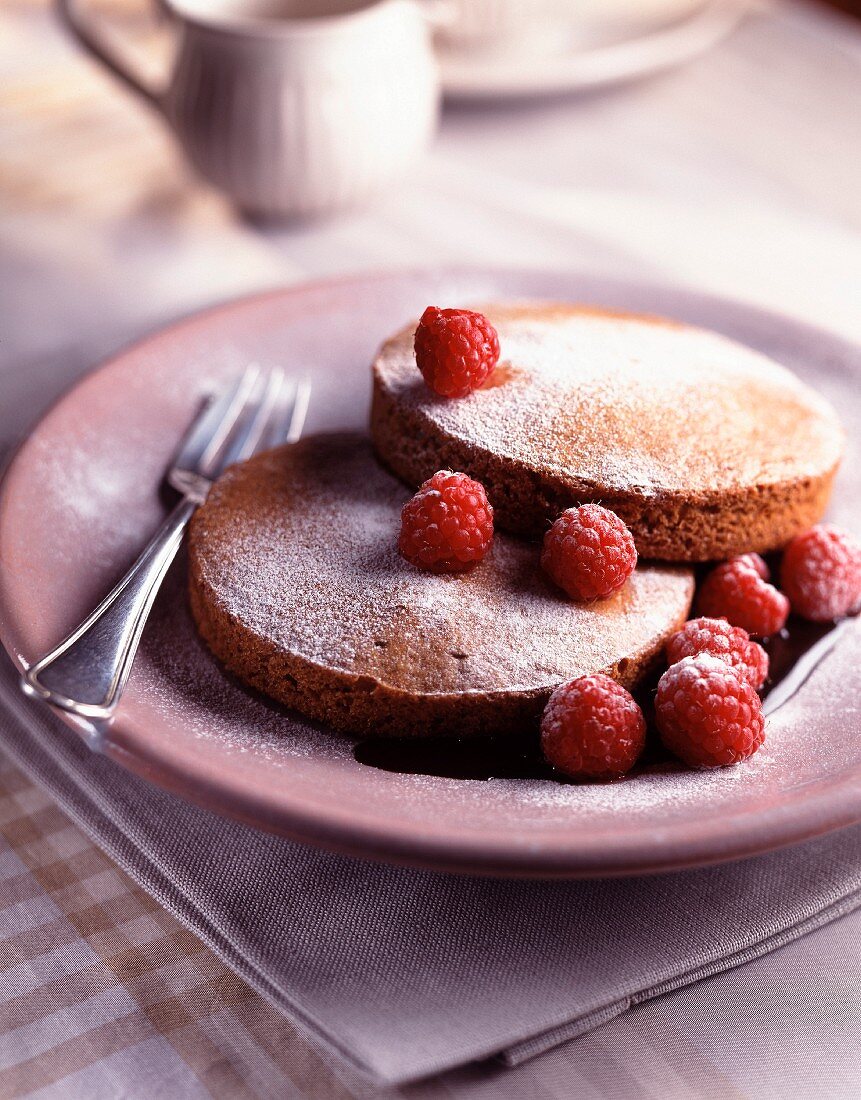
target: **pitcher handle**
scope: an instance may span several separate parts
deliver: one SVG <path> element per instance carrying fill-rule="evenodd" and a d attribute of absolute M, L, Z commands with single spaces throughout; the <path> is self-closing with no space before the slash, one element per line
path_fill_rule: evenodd
<path fill-rule="evenodd" d="M 90 15 L 85 12 L 78 0 L 55 0 L 56 11 L 61 21 L 88 53 L 154 108 L 161 110 L 160 93 L 141 73 L 137 72 L 128 58 L 123 56 L 123 52 L 116 49 L 109 36 Z"/>

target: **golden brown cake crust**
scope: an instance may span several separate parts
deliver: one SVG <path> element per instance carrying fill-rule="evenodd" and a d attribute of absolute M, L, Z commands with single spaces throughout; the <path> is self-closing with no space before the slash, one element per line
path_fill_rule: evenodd
<path fill-rule="evenodd" d="M 327 435 L 264 454 L 224 474 L 192 521 L 189 542 L 191 607 L 200 632 L 216 656 L 245 683 L 339 730 L 380 735 L 458 735 L 526 733 L 557 682 L 602 669 L 630 687 L 637 681 L 687 614 L 693 593 L 692 572 L 673 566 L 639 568 L 624 589 L 609 600 L 588 606 L 571 603 L 542 576 L 535 546 L 499 535 L 488 558 L 467 574 L 443 576 L 419 572 L 402 560 L 395 549 L 401 508 L 408 494 L 375 460 L 369 441 L 358 435 Z"/>
<path fill-rule="evenodd" d="M 499 332 L 503 358 L 484 388 L 460 400 L 447 400 L 430 393 L 414 365 L 411 325 L 385 343 L 374 365 L 371 434 L 380 459 L 410 485 L 417 485 L 441 468 L 459 469 L 482 481 L 496 510 L 498 525 L 517 534 L 539 539 L 561 509 L 594 500 L 614 509 L 632 529 L 641 556 L 662 560 L 701 561 L 778 548 L 823 516 L 843 448 L 843 434 L 832 408 L 784 367 L 720 335 L 661 319 L 559 304 L 482 306 Z"/>

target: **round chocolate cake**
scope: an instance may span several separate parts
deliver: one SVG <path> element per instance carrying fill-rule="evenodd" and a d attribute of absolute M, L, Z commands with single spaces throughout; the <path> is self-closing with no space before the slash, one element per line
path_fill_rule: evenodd
<path fill-rule="evenodd" d="M 715 333 L 658 319 L 559 305 L 482 306 L 499 333 L 502 359 L 482 389 L 451 401 L 432 394 L 417 371 L 413 349 L 414 323 L 385 343 L 375 364 L 371 430 L 377 454 L 403 480 L 416 486 L 440 468 L 460 469 L 483 483 L 503 529 L 537 539 L 562 509 L 584 502 L 599 502 L 616 512 L 632 529 L 641 557 L 694 562 L 778 548 L 822 517 L 842 451 L 843 434 L 832 408 L 816 393 L 778 363 Z"/>
<path fill-rule="evenodd" d="M 402 507 L 409 492 L 375 461 L 369 441 L 355 434 L 317 436 L 263 454 L 226 472 L 192 520 L 189 545 L 191 605 L 200 633 L 223 664 L 247 684 L 341 731 L 386 735 L 468 735 L 528 732 L 552 689 L 563 680 L 600 670 L 633 687 L 688 612 L 694 588 L 691 571 L 673 566 L 641 566 L 617 595 L 595 604 L 573 604 L 541 574 L 537 547 L 499 534 L 487 558 L 466 574 L 442 575 L 420 572 L 401 559 L 396 548 Z"/>

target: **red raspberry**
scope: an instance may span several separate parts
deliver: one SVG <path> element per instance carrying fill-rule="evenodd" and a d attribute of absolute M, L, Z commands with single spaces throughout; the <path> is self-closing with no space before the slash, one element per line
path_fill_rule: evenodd
<path fill-rule="evenodd" d="M 462 473 L 439 471 L 423 484 L 416 493 L 403 507 L 401 530 L 398 545 L 399 552 L 413 565 L 434 572 L 452 572 L 463 571 L 484 557 L 493 539 L 493 508 L 489 503 L 483 486 Z"/>
<path fill-rule="evenodd" d="M 541 724 L 541 740 L 544 756 L 551 765 L 571 777 L 598 779 L 623 775 L 634 766 L 645 745 L 646 725 L 642 711 L 628 691 L 603 673 L 581 677 L 555 688 L 545 708 Z"/>
<path fill-rule="evenodd" d="M 659 681 L 655 702 L 656 722 L 665 746 L 690 766 L 702 768 L 716 767 L 735 764 L 756 752 L 764 740 L 764 721 L 760 697 L 746 679 L 724 661 L 708 653 L 686 658 L 671 666 Z"/>
<path fill-rule="evenodd" d="M 745 677 L 754 689 L 759 689 L 768 677 L 769 659 L 764 649 L 751 639 L 744 629 L 730 625 L 725 619 L 698 618 L 689 621 L 678 631 L 671 636 L 666 645 L 666 657 L 671 666 L 686 657 L 706 653 L 721 659 Z"/>
<path fill-rule="evenodd" d="M 436 393 L 444 397 L 464 397 L 482 385 L 496 365 L 500 354 L 498 334 L 486 317 L 479 313 L 460 309 L 441 309 L 431 306 L 424 311 L 416 331 L 414 343 L 417 365 L 428 386 Z"/>
<path fill-rule="evenodd" d="M 732 559 L 717 566 L 704 580 L 698 594 L 698 608 L 701 615 L 710 618 L 724 618 L 756 637 L 767 637 L 779 632 L 785 624 L 789 611 L 789 602 L 783 594 L 761 577 L 755 565 L 746 556 Z"/>
<path fill-rule="evenodd" d="M 544 537 L 541 564 L 553 581 L 575 600 L 589 601 L 608 596 L 624 585 L 636 566 L 637 553 L 633 537 L 624 522 L 613 512 L 597 504 L 586 504 L 565 511 L 555 521 Z"/>
<path fill-rule="evenodd" d="M 861 599 L 861 543 L 850 534 L 830 525 L 818 525 L 793 540 L 786 550 L 781 567 L 781 582 L 794 612 L 805 618 L 817 622 L 824 622 L 843 617 L 858 609 Z"/>
<path fill-rule="evenodd" d="M 758 553 L 749 553 L 739 556 L 736 560 L 749 563 L 763 580 L 770 581 L 770 571 L 769 567 L 763 558 Z"/>

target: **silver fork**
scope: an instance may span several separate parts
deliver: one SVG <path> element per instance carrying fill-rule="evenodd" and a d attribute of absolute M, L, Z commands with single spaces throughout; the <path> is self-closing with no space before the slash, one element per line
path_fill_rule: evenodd
<path fill-rule="evenodd" d="M 278 443 L 295 441 L 301 434 L 310 395 L 309 383 L 288 381 L 281 370 L 262 371 L 253 365 L 229 388 L 205 406 L 185 436 L 165 480 L 182 496 L 132 567 L 91 614 L 54 649 L 30 667 L 20 679 L 23 691 L 86 720 L 107 720 L 113 715 L 129 675 L 146 621 L 161 584 L 181 544 L 183 533 L 195 509 L 204 501 L 213 481 L 230 465 L 250 457 L 255 452 Z"/>

